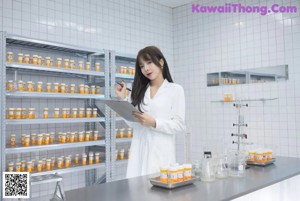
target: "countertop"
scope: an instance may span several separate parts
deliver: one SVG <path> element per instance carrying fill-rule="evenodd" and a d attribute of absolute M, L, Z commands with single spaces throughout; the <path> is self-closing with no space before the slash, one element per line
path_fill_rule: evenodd
<path fill-rule="evenodd" d="M 121 180 L 103 184 L 87 187 L 66 192 L 67 201 L 97 201 L 95 200 L 122 201 L 134 200 L 143 201 L 171 201 L 190 201 L 194 200 L 201 201 L 208 201 L 229 200 L 240 197 L 244 195 L 300 174 L 300 158 L 277 157 L 275 164 L 264 167 L 252 166 L 246 170 L 246 177 L 238 178 L 229 177 L 225 179 L 217 179 L 212 182 L 204 182 L 198 181 L 191 185 L 171 190 L 158 188 L 151 185 L 147 176 Z"/>

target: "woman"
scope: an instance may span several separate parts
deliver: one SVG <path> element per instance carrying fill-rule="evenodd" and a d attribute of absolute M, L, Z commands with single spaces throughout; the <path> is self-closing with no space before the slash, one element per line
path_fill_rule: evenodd
<path fill-rule="evenodd" d="M 127 178 L 155 173 L 159 172 L 161 166 L 169 165 L 176 162 L 175 135 L 185 132 L 185 100 L 183 88 L 179 85 L 174 83 L 171 77 L 166 59 L 158 48 L 154 46 L 149 46 L 139 51 L 136 61 L 136 72 L 132 88 L 131 99 L 131 103 L 142 112 L 134 112 L 133 115 L 138 119 L 139 123 L 128 123 L 132 127 L 134 132 L 130 150 L 130 157 L 128 163 L 127 174 Z M 115 85 L 115 91 L 117 96 L 124 100 L 126 92 L 126 85 L 123 81 L 121 85 Z"/>

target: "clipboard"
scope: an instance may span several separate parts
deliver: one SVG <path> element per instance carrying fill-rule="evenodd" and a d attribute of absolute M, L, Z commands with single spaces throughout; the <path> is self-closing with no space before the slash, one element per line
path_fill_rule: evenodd
<path fill-rule="evenodd" d="M 138 112 L 140 113 L 141 112 L 130 103 L 127 101 L 115 100 L 111 99 L 103 100 L 103 102 L 113 110 L 119 114 L 120 116 L 129 121 L 134 122 L 138 122 L 138 119 L 133 116 L 132 113 L 133 111 Z"/>

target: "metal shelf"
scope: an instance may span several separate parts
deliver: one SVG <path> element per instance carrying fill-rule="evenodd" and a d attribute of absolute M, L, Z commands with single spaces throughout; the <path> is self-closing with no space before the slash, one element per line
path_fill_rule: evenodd
<path fill-rule="evenodd" d="M 42 98 L 46 99 L 50 98 L 61 99 L 105 99 L 105 96 L 103 95 L 98 95 L 84 94 L 80 94 L 62 93 L 56 93 L 38 92 L 29 92 L 11 91 L 7 91 L 6 94 L 6 96 L 11 97 L 32 98 Z"/>
<path fill-rule="evenodd" d="M 117 143 L 121 143 L 130 142 L 132 141 L 132 138 L 116 138 L 115 142 Z"/>
<path fill-rule="evenodd" d="M 53 67 L 55 66 L 49 67 L 45 66 L 41 66 L 26 64 L 22 64 L 14 62 L 7 62 L 6 65 L 7 68 L 18 69 L 30 70 L 39 71 L 54 72 L 59 73 L 70 74 L 83 75 L 87 75 L 103 77 L 105 76 L 105 74 L 104 72 L 88 71 L 84 70 L 68 69 Z"/>
<path fill-rule="evenodd" d="M 134 75 L 123 74 L 117 73 L 115 75 L 116 78 L 130 79 L 134 79 Z"/>
<path fill-rule="evenodd" d="M 35 146 L 23 147 L 7 148 L 5 149 L 5 153 L 8 154 L 20 153 L 37 151 L 48 150 L 52 150 L 69 148 L 78 147 L 95 146 L 95 145 L 100 146 L 104 146 L 105 144 L 105 140 L 99 140 L 97 141 L 79 142 L 61 144 L 55 144 L 45 145 Z"/>
<path fill-rule="evenodd" d="M 92 169 L 105 167 L 105 162 L 102 162 L 102 163 L 90 165 L 80 166 L 75 166 L 68 168 L 57 169 L 49 171 L 41 172 L 37 172 L 29 174 L 32 176 L 30 177 L 32 177 L 44 175 L 53 174 L 63 174 L 75 172 L 81 171 L 88 170 Z"/>
<path fill-rule="evenodd" d="M 115 161 L 115 165 L 127 165 L 128 164 L 128 160 L 127 159 L 125 160 L 119 160 Z"/>
<path fill-rule="evenodd" d="M 7 34 L 6 39 L 6 43 L 9 44 L 20 45 L 25 46 L 29 46 L 37 48 L 45 48 L 45 49 L 61 51 L 75 53 L 89 54 L 94 53 L 100 53 L 104 54 L 103 50 L 88 48 L 81 47 L 77 46 L 49 41 L 34 39 L 22 36 L 11 34 Z"/>
<path fill-rule="evenodd" d="M 7 120 L 6 118 L 5 123 L 8 125 L 16 125 L 33 124 L 45 124 L 64 123 L 78 123 L 97 122 L 105 122 L 105 118 L 101 117 L 99 118 L 58 118 L 40 119 L 21 119 Z"/>
<path fill-rule="evenodd" d="M 240 101 L 244 102 L 259 101 L 269 101 L 276 100 L 279 98 L 263 98 L 259 99 L 244 99 L 229 101 L 220 100 L 218 101 L 210 101 L 213 103 L 234 103 Z"/>

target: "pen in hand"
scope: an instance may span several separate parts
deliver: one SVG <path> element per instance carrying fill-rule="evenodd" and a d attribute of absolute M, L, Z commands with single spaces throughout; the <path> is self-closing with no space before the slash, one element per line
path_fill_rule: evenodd
<path fill-rule="evenodd" d="M 123 87 L 123 84 L 118 82 L 115 82 L 118 84 Z M 126 87 L 126 88 L 128 91 L 132 91 L 132 90 Z"/>

